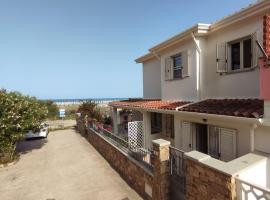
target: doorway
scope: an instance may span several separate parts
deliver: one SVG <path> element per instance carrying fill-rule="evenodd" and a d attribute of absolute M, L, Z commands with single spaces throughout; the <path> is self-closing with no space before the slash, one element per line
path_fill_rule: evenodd
<path fill-rule="evenodd" d="M 208 126 L 205 124 L 203 124 L 195 123 L 194 141 L 195 150 L 196 150 L 203 153 L 208 154 Z"/>

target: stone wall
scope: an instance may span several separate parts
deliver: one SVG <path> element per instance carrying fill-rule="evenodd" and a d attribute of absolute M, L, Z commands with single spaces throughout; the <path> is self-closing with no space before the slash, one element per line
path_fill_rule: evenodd
<path fill-rule="evenodd" d="M 205 166 L 198 162 L 194 161 L 190 159 L 186 159 L 186 196 L 188 200 L 235 200 L 236 198 L 235 180 L 232 176 L 219 172 L 216 170 Z"/>
<path fill-rule="evenodd" d="M 153 171 L 151 171 L 140 163 L 131 157 L 126 153 L 111 143 L 106 139 L 102 136 L 98 134 L 90 129 L 86 129 L 85 123 L 81 120 L 77 119 L 77 129 L 100 153 L 108 162 L 121 176 L 132 188 L 146 200 L 169 200 L 169 150 L 170 142 L 166 141 L 162 139 L 154 140 L 153 143 L 154 154 L 151 157 L 153 164 Z"/>
<path fill-rule="evenodd" d="M 152 187 L 153 183 L 153 176 L 148 172 L 146 172 L 146 169 L 143 169 L 143 166 L 139 166 L 139 163 L 135 164 L 136 161 L 131 158 L 119 149 L 114 146 L 107 141 L 103 138 L 89 129 L 88 132 L 87 137 L 86 137 L 88 140 L 100 153 L 109 163 L 121 176 L 129 185 L 145 199 L 151 199 L 151 198 L 145 191 L 145 183 L 150 186 Z"/>

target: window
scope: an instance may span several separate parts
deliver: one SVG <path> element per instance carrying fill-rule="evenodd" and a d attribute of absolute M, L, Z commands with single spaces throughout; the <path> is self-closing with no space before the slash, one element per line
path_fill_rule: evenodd
<path fill-rule="evenodd" d="M 231 44 L 231 70 L 239 70 L 240 68 L 240 44 L 238 41 L 237 43 Z"/>
<path fill-rule="evenodd" d="M 229 66 L 229 71 L 233 72 L 235 71 L 239 71 L 247 69 L 250 69 L 252 66 L 252 41 L 251 37 L 247 37 L 236 41 L 228 43 L 229 58 L 227 59 L 231 62 L 228 62 Z"/>
<path fill-rule="evenodd" d="M 218 73 L 237 72 L 247 71 L 251 69 L 253 69 L 258 66 L 258 48 L 256 44 L 256 42 L 258 39 L 258 33 L 256 32 L 248 36 L 228 42 L 223 42 L 217 43 L 216 59 L 217 65 L 217 71 Z"/>
<path fill-rule="evenodd" d="M 151 113 L 151 134 L 153 134 L 160 133 L 162 130 L 162 114 L 160 113 Z"/>
<path fill-rule="evenodd" d="M 173 77 L 174 79 L 181 78 L 182 78 L 182 59 L 181 54 L 177 54 L 179 55 L 176 55 L 172 57 L 173 59 Z"/>

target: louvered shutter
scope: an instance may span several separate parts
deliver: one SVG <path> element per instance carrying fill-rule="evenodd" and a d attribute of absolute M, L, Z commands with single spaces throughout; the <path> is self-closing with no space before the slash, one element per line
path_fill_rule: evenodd
<path fill-rule="evenodd" d="M 218 73 L 222 73 L 227 72 L 227 44 L 225 43 L 219 43 L 221 44 L 217 44 L 216 52 L 217 54 L 216 63 L 217 61 L 217 71 Z"/>
<path fill-rule="evenodd" d="M 225 161 L 225 162 L 230 161 L 236 158 L 236 131 L 231 129 L 220 128 L 220 160 Z"/>
<path fill-rule="evenodd" d="M 258 32 L 256 32 L 252 34 L 252 68 L 254 68 L 258 66 L 258 50 L 256 42 L 258 39 Z"/>
<path fill-rule="evenodd" d="M 191 138 L 192 130 L 192 124 L 189 122 L 182 122 L 182 147 L 184 151 L 188 152 L 192 150 Z"/>
<path fill-rule="evenodd" d="M 209 137 L 209 155 L 214 158 L 219 159 L 219 128 L 214 126 L 210 126 L 208 127 Z"/>
<path fill-rule="evenodd" d="M 183 66 L 182 71 L 182 76 L 184 77 L 188 77 L 189 75 L 189 69 L 188 56 L 189 52 L 188 51 L 184 51 L 181 53 L 182 59 L 182 68 Z"/>
<path fill-rule="evenodd" d="M 169 57 L 165 59 L 165 80 L 171 80 L 173 76 L 172 77 L 173 71 L 173 61 L 171 57 Z"/>

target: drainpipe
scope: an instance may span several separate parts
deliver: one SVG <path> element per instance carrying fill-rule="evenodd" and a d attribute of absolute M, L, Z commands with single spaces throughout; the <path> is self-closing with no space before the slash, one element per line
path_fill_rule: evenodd
<path fill-rule="evenodd" d="M 201 78 L 201 71 L 200 73 L 201 69 L 201 49 L 198 44 L 197 39 L 196 40 L 195 36 L 193 32 L 191 34 L 192 38 L 194 41 L 196 48 L 196 60 L 198 60 L 196 64 L 196 81 L 197 79 L 196 83 L 197 95 L 198 100 L 201 100 L 201 82 L 200 84 Z"/>

